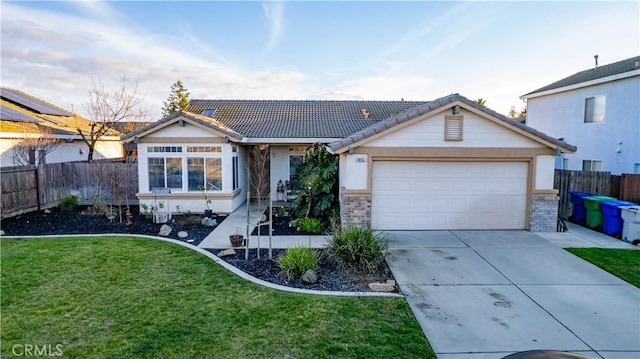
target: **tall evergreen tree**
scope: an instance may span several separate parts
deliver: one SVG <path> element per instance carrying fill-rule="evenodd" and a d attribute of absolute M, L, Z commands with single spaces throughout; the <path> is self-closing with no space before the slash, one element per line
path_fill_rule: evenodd
<path fill-rule="evenodd" d="M 171 85 L 171 92 L 168 98 L 164 103 L 163 110 L 163 116 L 167 116 L 177 112 L 183 110 L 188 106 L 190 93 L 184 86 L 181 80 L 179 80 Z"/>

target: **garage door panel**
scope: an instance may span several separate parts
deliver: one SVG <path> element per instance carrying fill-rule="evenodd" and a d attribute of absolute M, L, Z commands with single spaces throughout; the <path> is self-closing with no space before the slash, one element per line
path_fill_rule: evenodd
<path fill-rule="evenodd" d="M 375 161 L 373 165 L 372 222 L 373 227 L 382 230 L 403 229 L 407 230 L 466 229 L 524 229 L 525 222 L 528 167 L 526 162 L 403 162 Z"/>

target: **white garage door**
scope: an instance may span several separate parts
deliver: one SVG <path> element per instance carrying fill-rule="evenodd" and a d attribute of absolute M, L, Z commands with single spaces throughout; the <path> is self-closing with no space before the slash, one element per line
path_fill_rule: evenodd
<path fill-rule="evenodd" d="M 454 229 L 523 229 L 525 224 L 528 165 L 523 162 L 415 162 L 393 161 L 374 161 L 373 166 L 372 199 L 372 227 L 381 230 L 431 230 Z"/>

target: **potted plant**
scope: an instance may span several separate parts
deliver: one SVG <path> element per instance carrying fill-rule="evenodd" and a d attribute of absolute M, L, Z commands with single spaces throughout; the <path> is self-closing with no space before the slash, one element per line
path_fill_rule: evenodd
<path fill-rule="evenodd" d="M 240 247 L 245 245 L 245 242 L 244 237 L 239 231 L 239 227 L 237 227 L 235 233 L 229 236 L 232 247 Z"/>
<path fill-rule="evenodd" d="M 202 193 L 205 201 L 205 205 L 204 216 L 209 218 L 212 217 L 213 212 L 212 211 L 210 208 L 211 203 L 211 199 L 208 196 L 206 192 L 206 190 L 204 186 L 200 185 L 198 188 Z"/>

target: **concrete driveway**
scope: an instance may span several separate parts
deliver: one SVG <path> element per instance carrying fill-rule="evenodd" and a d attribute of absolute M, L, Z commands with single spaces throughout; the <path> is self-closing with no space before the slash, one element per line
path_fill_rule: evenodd
<path fill-rule="evenodd" d="M 597 358 L 640 358 L 640 290 L 575 256 L 548 240 L 528 231 L 454 231 L 400 232 L 385 232 L 389 241 L 389 265 L 418 321 L 439 358 L 501 358 L 515 352 L 538 349 L 569 351 Z"/>

